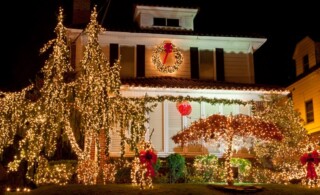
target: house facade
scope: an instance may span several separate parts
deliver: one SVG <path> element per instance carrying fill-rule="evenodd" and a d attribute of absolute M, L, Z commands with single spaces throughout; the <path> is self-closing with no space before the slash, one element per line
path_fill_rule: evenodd
<path fill-rule="evenodd" d="M 99 41 L 100 45 L 111 64 L 119 57 L 121 66 L 120 74 L 122 83 L 121 92 L 123 97 L 164 96 L 201 98 L 214 99 L 237 100 L 246 102 L 253 101 L 259 101 L 263 95 L 268 95 L 272 93 L 287 95 L 288 91 L 280 87 L 257 85 L 255 82 L 253 53 L 265 43 L 266 38 L 257 36 L 251 36 L 203 34 L 195 30 L 194 20 L 199 12 L 199 8 L 144 5 L 134 5 L 134 13 L 130 16 L 134 25 L 124 24 L 135 27 L 130 29 L 111 29 L 106 26 L 106 32 L 99 34 Z M 207 146 L 202 143 L 195 144 L 182 148 L 174 143 L 171 137 L 195 121 L 217 113 L 226 115 L 239 113 L 251 115 L 251 104 L 244 105 L 234 104 L 210 104 L 206 102 L 188 102 L 192 109 L 190 114 L 182 116 L 177 107 L 177 102 L 165 100 L 159 103 L 156 108 L 149 114 L 150 119 L 147 125 L 149 130 L 146 139 L 150 136 L 153 145 L 159 156 L 165 157 L 172 153 L 179 153 L 186 156 L 192 156 L 211 153 L 221 157 L 222 151 L 220 147 Z M 82 58 L 87 39 L 82 29 L 74 28 L 68 28 L 68 33 L 72 43 L 73 61 L 77 69 Z M 120 138 L 117 134 L 111 137 L 110 156 L 120 156 Z M 248 152 L 239 153 L 241 157 L 251 156 Z M 126 154 L 131 155 L 129 149 Z"/>
<path fill-rule="evenodd" d="M 295 62 L 296 74 L 296 78 L 294 82 L 286 88 L 291 92 L 294 105 L 294 108 L 298 110 L 301 114 L 301 118 L 303 119 L 304 126 L 310 134 L 314 137 L 320 136 L 320 44 L 319 40 L 315 40 L 311 37 L 307 36 L 297 43 L 293 54 L 293 58 Z"/>

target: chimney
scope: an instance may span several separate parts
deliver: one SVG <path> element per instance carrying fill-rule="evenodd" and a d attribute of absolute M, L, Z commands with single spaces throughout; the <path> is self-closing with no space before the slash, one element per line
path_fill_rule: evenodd
<path fill-rule="evenodd" d="M 73 0 L 73 7 L 72 24 L 74 25 L 78 25 L 85 24 L 89 23 L 90 19 L 90 0 Z"/>

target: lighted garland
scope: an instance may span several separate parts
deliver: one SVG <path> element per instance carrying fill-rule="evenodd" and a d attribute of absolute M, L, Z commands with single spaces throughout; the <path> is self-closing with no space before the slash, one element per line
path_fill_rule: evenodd
<path fill-rule="evenodd" d="M 151 97 L 146 94 L 145 96 L 141 97 L 133 97 L 128 99 L 131 99 L 133 101 L 141 101 L 141 99 L 144 99 L 146 102 L 151 103 L 160 102 L 164 102 L 165 100 L 173 102 L 180 102 L 184 101 L 195 102 L 202 103 L 200 102 L 205 102 L 212 105 L 217 104 L 231 105 L 233 104 L 242 105 L 244 106 L 250 104 L 248 105 L 252 105 L 255 102 L 251 101 L 244 101 L 237 99 L 233 99 L 213 98 L 200 97 L 180 96 L 172 96 L 168 95 Z"/>
<path fill-rule="evenodd" d="M 183 60 L 183 56 L 181 52 L 174 44 L 170 43 L 163 42 L 162 44 L 158 45 L 157 45 L 152 54 L 152 61 L 155 66 L 160 72 L 167 73 L 172 73 L 178 70 L 179 66 L 182 64 Z M 160 54 L 163 52 L 171 52 L 174 54 L 175 60 L 174 64 L 169 66 L 170 65 L 166 65 L 162 62 L 161 61 Z M 171 46 L 170 51 L 164 47 L 168 44 L 172 45 Z"/>

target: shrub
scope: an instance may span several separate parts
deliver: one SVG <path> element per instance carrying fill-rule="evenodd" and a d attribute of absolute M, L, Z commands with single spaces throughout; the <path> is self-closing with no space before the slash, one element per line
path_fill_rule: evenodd
<path fill-rule="evenodd" d="M 179 154 L 172 154 L 168 156 L 167 160 L 167 164 L 169 171 L 168 175 L 169 177 L 169 182 L 171 183 L 175 183 L 185 175 L 186 168 L 185 167 L 185 158 Z"/>
<path fill-rule="evenodd" d="M 243 182 L 249 176 L 251 169 L 252 166 L 250 161 L 248 159 L 238 158 L 231 158 L 231 160 L 230 162 L 232 167 L 237 167 L 238 169 L 238 178 L 237 178 L 239 182 Z"/>
<path fill-rule="evenodd" d="M 131 175 L 132 163 L 132 159 L 128 159 L 125 161 L 124 161 L 120 159 L 119 161 L 115 162 L 116 171 L 117 171 L 115 175 L 115 183 L 131 183 Z"/>
<path fill-rule="evenodd" d="M 193 164 L 194 170 L 194 174 L 199 181 L 200 178 L 200 181 L 205 182 L 207 182 L 214 181 L 215 177 L 217 174 L 218 162 L 218 158 L 214 155 L 209 154 L 207 155 L 202 155 L 196 156 Z"/>
<path fill-rule="evenodd" d="M 69 160 L 54 161 L 48 162 L 47 159 L 46 159 L 42 157 L 39 162 L 38 165 L 34 179 L 37 185 L 54 184 L 58 184 L 62 185 L 63 184 L 67 184 L 75 173 L 75 161 Z"/>

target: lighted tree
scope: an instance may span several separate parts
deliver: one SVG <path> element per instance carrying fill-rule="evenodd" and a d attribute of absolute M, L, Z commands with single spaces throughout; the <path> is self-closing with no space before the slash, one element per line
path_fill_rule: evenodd
<path fill-rule="evenodd" d="M 19 154 L 17 154 L 14 161 L 9 164 L 10 170 L 17 170 L 21 160 L 26 160 L 28 163 L 28 170 L 34 167 L 34 163 L 38 162 L 40 154 L 41 155 L 51 158 L 56 150 L 56 145 L 58 137 L 63 133 L 64 127 L 70 126 L 68 119 L 69 119 L 69 114 L 68 97 L 70 93 L 70 86 L 65 80 L 67 74 L 73 71 L 69 61 L 70 53 L 69 49 L 67 45 L 66 30 L 62 23 L 63 21 L 63 11 L 60 7 L 58 19 L 58 23 L 55 29 L 55 32 L 57 36 L 55 39 L 49 41 L 39 52 L 43 53 L 52 47 L 52 52 L 41 71 L 43 75 L 43 79 L 37 79 L 35 85 L 27 91 L 24 100 L 23 100 L 26 106 L 19 108 L 20 112 L 24 113 L 24 116 L 19 118 L 19 120 L 11 121 L 14 123 L 21 123 L 22 119 L 23 129 L 23 138 L 19 143 Z"/>
<path fill-rule="evenodd" d="M 278 143 L 270 142 L 263 143 L 265 142 L 258 143 L 254 148 L 257 158 L 261 164 L 272 169 L 272 170 L 282 175 L 280 177 L 274 176 L 281 180 L 275 182 L 287 182 L 293 179 L 303 178 L 305 169 L 300 167 L 300 157 L 307 151 L 307 147 L 310 145 L 316 146 L 316 143 L 312 143 L 310 140 L 306 130 L 303 126 L 302 120 L 299 113 L 294 109 L 292 99 L 275 95 L 268 97 L 263 97 L 263 102 L 259 104 L 255 105 L 255 115 L 265 120 L 269 120 L 276 124 L 280 129 L 283 135 L 283 141 Z"/>
<path fill-rule="evenodd" d="M 119 60 L 111 67 L 98 42 L 98 35 L 103 30 L 97 22 L 96 6 L 91 13 L 91 19 L 85 31 L 87 40 L 83 58 L 79 66 L 79 72 L 75 73 L 70 64 L 70 55 L 65 28 L 63 24 L 63 10 L 59 9 L 58 23 L 55 29 L 57 37 L 49 42 L 41 49 L 41 54 L 52 47 L 52 52 L 41 71 L 43 75 L 42 79 L 18 93 L 3 93 L 0 100 L 6 107 L 1 112 L 1 128 L 8 128 L 1 136 L 1 151 L 6 146 L 12 143 L 13 137 L 21 126 L 24 138 L 20 141 L 19 148 L 20 153 L 16 156 L 14 161 L 9 164 L 10 170 L 16 170 L 23 159 L 27 160 L 29 171 L 38 160 L 38 155 L 49 157 L 54 154 L 58 137 L 65 134 L 70 142 L 72 149 L 78 157 L 79 163 L 78 172 L 79 180 L 87 184 L 96 184 L 97 174 L 102 169 L 108 155 L 108 147 L 110 143 L 110 133 L 117 134 L 121 136 L 121 157 L 123 157 L 126 143 L 134 150 L 136 155 L 140 155 L 136 144 L 143 140 L 147 129 L 145 125 L 148 120 L 148 113 L 154 105 L 146 103 L 146 97 L 136 98 L 123 98 L 120 93 L 120 67 Z M 80 116 L 80 125 L 71 125 L 74 121 L 71 112 L 78 112 Z M 85 139 L 83 148 L 76 138 L 76 131 L 78 129 Z M 98 156 L 98 161 L 94 158 Z"/>
<path fill-rule="evenodd" d="M 282 140 L 282 135 L 280 131 L 277 126 L 270 122 L 265 121 L 255 117 L 251 117 L 243 114 L 224 116 L 225 115 L 214 114 L 205 119 L 201 119 L 192 123 L 189 127 L 179 132 L 174 136 L 172 138 L 174 142 L 183 145 L 189 143 L 200 141 L 208 142 L 213 140 L 218 141 L 223 140 L 226 142 L 225 163 L 225 167 L 227 174 L 227 183 L 232 186 L 234 179 L 230 161 L 233 154 L 232 146 L 235 138 L 242 137 L 250 137 L 265 140 Z"/>
<path fill-rule="evenodd" d="M 89 165 L 96 166 L 96 163 L 100 168 L 100 172 L 104 166 L 109 155 L 109 146 L 111 142 L 111 135 L 120 135 L 121 157 L 124 157 L 125 145 L 128 144 L 137 156 L 139 153 L 137 146 L 144 138 L 147 129 L 145 125 L 148 121 L 148 117 L 147 113 L 152 110 L 153 104 L 147 105 L 144 97 L 140 98 L 126 98 L 121 96 L 120 91 L 121 82 L 120 79 L 120 59 L 111 66 L 109 62 L 105 56 L 99 43 L 99 35 L 104 29 L 97 23 L 97 15 L 95 6 L 91 14 L 90 22 L 85 30 L 87 41 L 82 59 L 80 63 L 78 76 L 75 85 L 75 108 L 80 114 L 80 121 L 79 128 L 85 139 L 84 144 L 84 148 L 77 153 L 80 158 L 79 167 L 89 167 Z M 90 167 L 86 173 L 81 173 L 86 169 L 78 169 L 80 175 L 86 176 L 92 174 L 95 169 Z M 92 148 L 96 148 L 94 156 L 99 157 L 95 163 L 92 154 Z M 77 142 L 71 142 L 74 149 L 81 148 Z M 69 131 L 69 136 L 73 138 L 73 132 Z M 79 178 L 86 183 L 89 181 Z M 97 181 L 91 181 L 89 183 L 94 183 Z"/>
<path fill-rule="evenodd" d="M 24 125 L 24 120 L 25 114 L 26 113 L 22 112 L 22 108 L 26 108 L 27 104 L 25 100 L 26 95 L 33 87 L 33 85 L 31 85 L 20 91 L 16 92 L 4 92 L 0 91 L 0 103 L 1 107 L 0 112 L 0 154 L 1 156 L 3 152 L 6 147 L 10 146 L 13 142 L 15 135 L 21 131 Z"/>

